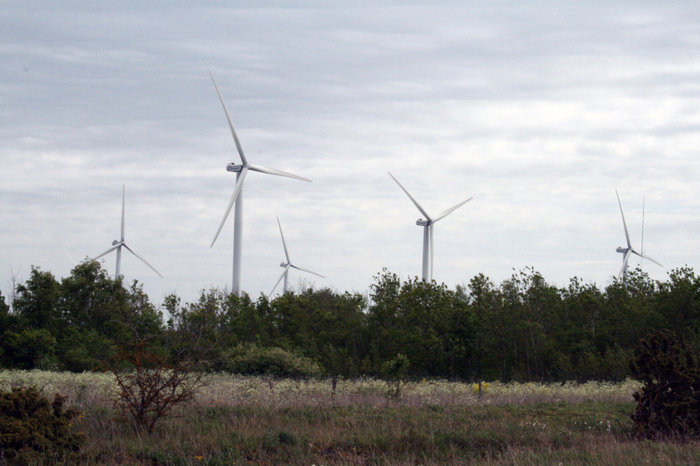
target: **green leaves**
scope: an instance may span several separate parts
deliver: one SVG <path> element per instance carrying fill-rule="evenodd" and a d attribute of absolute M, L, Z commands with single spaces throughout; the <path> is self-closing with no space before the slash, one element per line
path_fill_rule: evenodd
<path fill-rule="evenodd" d="M 637 406 L 632 417 L 634 421 L 637 435 L 641 437 L 652 438 L 670 436 L 700 436 L 700 366 L 694 354 L 676 334 L 667 330 L 660 330 L 649 335 L 640 342 L 635 351 L 635 356 L 631 364 L 634 375 L 644 383 L 641 391 L 634 394 Z"/>

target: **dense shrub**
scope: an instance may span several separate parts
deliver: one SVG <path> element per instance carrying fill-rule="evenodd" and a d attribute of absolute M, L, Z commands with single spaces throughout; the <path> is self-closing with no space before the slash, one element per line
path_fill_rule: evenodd
<path fill-rule="evenodd" d="M 77 411 L 69 409 L 64 411 L 63 406 L 65 399 L 58 394 L 54 396 L 53 402 L 42 396 L 36 388 L 14 388 L 9 392 L 0 392 L 0 464 L 54 463 L 68 460 L 74 457 L 84 440 L 82 433 L 74 433 L 72 420 L 78 415 Z"/>
<path fill-rule="evenodd" d="M 320 375 L 322 371 L 321 367 L 311 359 L 285 350 L 277 347 L 264 348 L 256 345 L 244 345 L 236 348 L 227 354 L 225 369 L 230 372 L 246 375 L 266 375 L 276 377 L 311 377 Z"/>
<path fill-rule="evenodd" d="M 700 369 L 693 353 L 676 334 L 667 330 L 660 330 L 641 340 L 635 352 L 631 367 L 636 377 L 644 384 L 640 392 L 633 394 L 638 406 L 632 416 L 638 437 L 651 438 L 674 436 L 697 436 L 700 432 Z"/>

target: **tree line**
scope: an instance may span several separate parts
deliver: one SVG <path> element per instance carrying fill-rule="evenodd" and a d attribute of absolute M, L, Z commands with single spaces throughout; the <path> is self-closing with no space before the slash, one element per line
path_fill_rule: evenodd
<path fill-rule="evenodd" d="M 625 281 L 615 280 L 603 289 L 574 277 L 563 289 L 550 284 L 535 269 L 525 268 L 498 284 L 479 273 L 466 284 L 450 290 L 446 285 L 413 278 L 404 279 L 384 269 L 375 276 L 367 295 L 312 288 L 286 293 L 271 300 L 262 294 L 255 300 L 244 293 L 241 297 L 216 289 L 203 290 L 196 301 L 184 303 L 173 293 L 159 306 L 154 305 L 137 282 L 126 285 L 121 277 L 112 280 L 96 261 L 86 261 L 76 266 L 68 277 L 58 280 L 49 272 L 33 267 L 28 280 L 16 286 L 11 303 L 0 294 L 0 366 L 7 368 L 37 368 L 74 371 L 99 370 L 118 350 L 146 341 L 151 349 L 170 358 L 193 358 L 206 370 L 291 376 L 318 375 L 337 377 L 382 376 L 382 367 L 399 358 L 407 363 L 408 377 L 434 377 L 464 380 L 494 380 L 509 381 L 620 380 L 631 375 L 629 364 L 636 343 L 651 330 L 666 328 L 679 334 L 696 353 L 700 348 L 700 279 L 689 266 L 672 270 L 665 281 L 654 281 L 639 269 L 630 273 Z"/>

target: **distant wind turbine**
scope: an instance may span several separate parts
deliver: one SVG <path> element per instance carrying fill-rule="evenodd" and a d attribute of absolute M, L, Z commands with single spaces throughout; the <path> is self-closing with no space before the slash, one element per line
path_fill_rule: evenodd
<path fill-rule="evenodd" d="M 422 266 L 422 280 L 431 282 L 433 275 L 434 242 L 433 233 L 433 225 L 438 221 L 445 217 L 472 199 L 471 197 L 461 202 L 446 210 L 433 219 L 421 206 L 415 199 L 399 182 L 390 172 L 389 175 L 406 194 L 419 210 L 425 217 L 425 219 L 417 219 L 416 224 L 423 227 L 423 243 Z"/>
<path fill-rule="evenodd" d="M 620 199 L 617 190 L 615 190 L 622 218 L 626 238 L 627 248 L 617 247 L 616 252 L 623 254 L 623 263 L 619 275 L 623 281 L 626 279 L 629 259 L 632 253 L 640 257 L 648 260 L 658 265 L 663 267 L 663 265 L 645 254 L 638 252 L 632 247 Z"/>
<path fill-rule="evenodd" d="M 644 234 L 645 212 L 645 195 L 643 195 L 642 214 L 641 235 L 641 246 L 640 246 L 642 257 L 644 254 Z M 640 260 L 640 271 L 643 267 L 643 256 Z"/>
<path fill-rule="evenodd" d="M 212 74 L 210 72 L 210 76 L 214 85 L 229 125 L 234 142 L 241 160 L 241 164 L 229 163 L 226 168 L 228 172 L 234 172 L 237 174 L 235 187 L 222 220 L 215 235 L 210 247 L 213 247 L 228 216 L 234 204 L 236 205 L 234 216 L 233 251 L 232 292 L 236 295 L 240 295 L 240 287 L 242 244 L 242 207 L 243 201 L 242 188 L 246 175 L 248 171 L 254 171 L 274 175 L 288 177 L 308 182 L 312 182 L 309 179 L 286 172 L 271 168 L 249 164 L 234 128 L 230 117 L 221 94 Z"/>
<path fill-rule="evenodd" d="M 271 296 L 274 291 L 277 287 L 282 279 L 284 279 L 283 292 L 286 293 L 288 289 L 288 273 L 291 268 L 312 274 L 322 278 L 326 278 L 322 275 L 317 273 L 310 270 L 299 267 L 291 263 L 286 243 L 283 234 L 279 218 L 277 218 L 277 221 L 279 229 L 285 254 L 286 262 L 280 263 L 280 267 L 284 268 L 283 272 L 268 295 Z"/>
<path fill-rule="evenodd" d="M 125 187 L 123 186 L 122 206 L 121 225 L 121 238 L 119 241 L 115 240 L 112 243 L 112 247 L 92 260 L 96 260 L 115 250 L 116 250 L 116 266 L 115 279 L 120 276 L 121 256 L 121 248 L 123 247 L 144 263 L 146 265 L 154 271 L 159 277 L 164 278 L 155 268 L 142 257 L 132 250 L 125 242 Z"/>

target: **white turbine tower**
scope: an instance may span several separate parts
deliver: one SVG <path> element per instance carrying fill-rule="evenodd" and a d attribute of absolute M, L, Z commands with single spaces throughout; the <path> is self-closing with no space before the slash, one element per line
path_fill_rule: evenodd
<path fill-rule="evenodd" d="M 288 292 L 287 291 L 287 280 L 289 273 L 289 269 L 295 269 L 299 270 L 316 275 L 318 277 L 327 278 L 320 274 L 307 269 L 303 269 L 293 264 L 289 257 L 289 252 L 287 249 L 287 244 L 284 240 L 284 233 L 282 233 L 282 226 L 279 217 L 277 217 L 277 225 L 280 230 L 280 235 L 282 238 L 282 245 L 284 248 L 284 256 L 288 261 L 280 263 L 280 267 L 284 267 L 284 271 L 273 287 L 268 296 L 271 296 L 284 277 L 284 293 Z"/>
<path fill-rule="evenodd" d="M 115 279 L 120 276 L 121 256 L 121 248 L 123 247 L 144 263 L 146 265 L 150 268 L 159 276 L 163 278 L 161 274 L 149 263 L 142 257 L 132 250 L 125 242 L 125 187 L 123 186 L 122 206 L 121 225 L 121 236 L 119 241 L 115 240 L 112 243 L 112 247 L 92 260 L 96 260 L 115 250 L 116 250 L 116 264 Z"/>
<path fill-rule="evenodd" d="M 626 238 L 627 248 L 620 247 L 616 248 L 616 252 L 623 254 L 623 260 L 622 267 L 619 274 L 623 281 L 626 279 L 627 273 L 628 263 L 631 253 L 648 260 L 658 265 L 664 267 L 660 263 L 645 254 L 638 252 L 632 247 L 620 199 L 617 190 L 615 190 L 622 218 Z"/>
<path fill-rule="evenodd" d="M 215 235 L 210 247 L 213 247 L 226 220 L 234 204 L 236 205 L 234 216 L 233 252 L 232 294 L 240 295 L 240 287 L 242 243 L 242 207 L 243 201 L 242 188 L 246 175 L 248 171 L 255 171 L 275 175 L 288 177 L 310 182 L 309 179 L 286 172 L 271 168 L 249 164 L 236 133 L 227 109 L 221 94 L 212 74 L 210 73 L 211 78 L 216 90 L 229 125 L 234 142 L 241 160 L 241 164 L 229 163 L 226 168 L 228 172 L 234 172 L 237 174 L 235 187 L 222 220 Z"/>
<path fill-rule="evenodd" d="M 434 250 L 433 245 L 434 241 L 433 234 L 433 225 L 438 221 L 445 217 L 472 199 L 471 197 L 446 210 L 436 217 L 432 218 L 403 186 L 399 182 L 390 172 L 389 175 L 406 194 L 425 217 L 425 219 L 417 219 L 416 224 L 423 227 L 423 243 L 422 266 L 422 280 L 431 282 L 433 274 L 433 266 Z"/>

